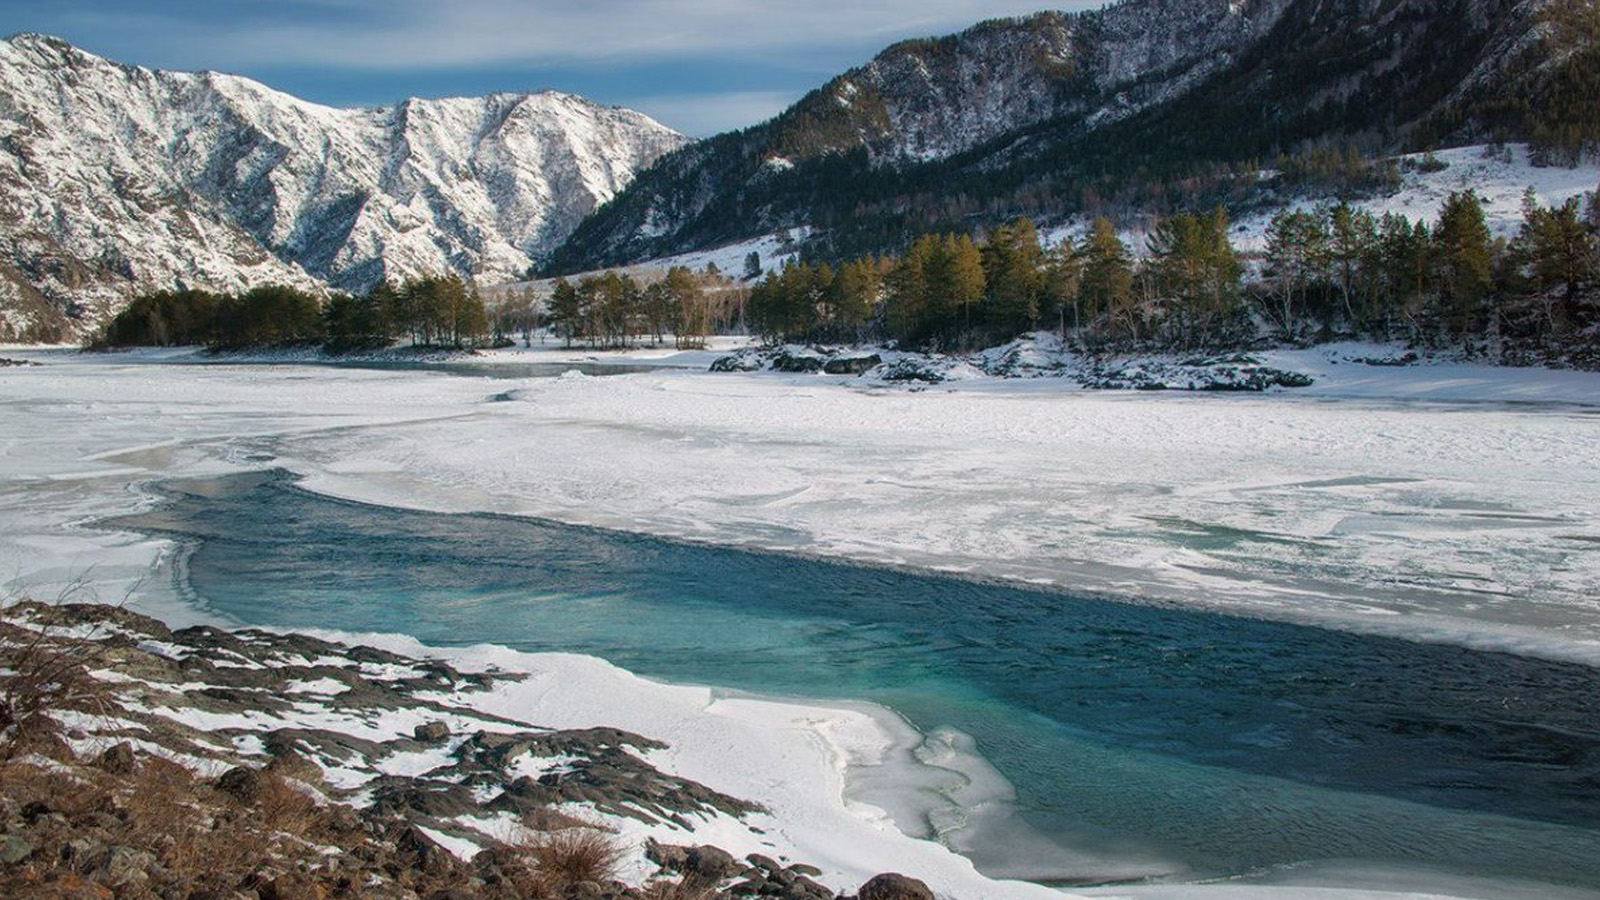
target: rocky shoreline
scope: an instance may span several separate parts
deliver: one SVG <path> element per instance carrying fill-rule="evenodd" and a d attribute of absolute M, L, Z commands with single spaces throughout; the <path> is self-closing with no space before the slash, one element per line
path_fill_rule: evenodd
<path fill-rule="evenodd" d="M 885 351 L 869 353 L 859 349 L 816 346 L 752 347 L 715 359 L 709 367 L 713 373 L 763 372 L 852 376 L 870 385 L 924 387 L 948 382 L 993 379 L 1059 378 L 1091 390 L 1191 391 L 1260 393 L 1275 388 L 1309 388 L 1315 380 L 1303 373 L 1272 367 L 1250 353 L 1236 352 L 1211 355 L 1167 356 L 1112 355 L 1088 358 L 1069 351 L 1054 335 L 1035 336 L 978 353 L 966 355 Z M 1373 361 L 1372 365 L 1403 365 L 1407 363 Z"/>
<path fill-rule="evenodd" d="M 472 701 L 520 672 L 464 672 L 443 662 L 297 635 L 201 626 L 174 631 L 155 619 L 110 606 L 21 603 L 0 614 L 0 893 L 8 896 L 249 900 L 540 898 L 582 900 L 715 897 L 832 900 L 847 886 L 822 884 L 820 868 L 754 853 L 742 858 L 696 838 L 707 824 L 759 833 L 760 805 L 660 770 L 649 758 L 665 746 L 648 737 L 610 728 L 558 730 L 476 710 Z M 933 894 L 918 880 L 886 873 L 854 891 L 863 900 L 931 900 Z"/>

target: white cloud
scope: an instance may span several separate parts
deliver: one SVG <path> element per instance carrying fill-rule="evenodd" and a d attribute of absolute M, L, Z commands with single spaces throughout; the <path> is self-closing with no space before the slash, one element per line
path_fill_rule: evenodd
<path fill-rule="evenodd" d="M 248 27 L 128 11 L 77 15 L 81 23 L 136 32 L 165 57 L 197 57 L 190 66 L 316 65 L 333 68 L 416 69 L 515 63 L 557 64 L 584 61 L 660 60 L 712 53 L 747 54 L 845 44 L 877 43 L 908 36 L 943 33 L 995 16 L 1027 14 L 1039 8 L 1028 0 L 882 0 L 865 4 L 844 0 L 489 0 L 442 2 L 436 0 L 321 0 L 319 12 Z M 1084 8 L 1101 5 L 1099 0 L 1075 0 L 1062 6 Z"/>

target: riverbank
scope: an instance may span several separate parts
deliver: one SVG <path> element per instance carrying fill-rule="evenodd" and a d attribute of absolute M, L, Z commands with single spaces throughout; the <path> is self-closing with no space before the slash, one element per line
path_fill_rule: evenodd
<path fill-rule="evenodd" d="M 267 849 L 272 836 L 251 834 L 264 847 L 237 872 L 179 873 L 159 822 L 142 823 L 152 834 L 102 832 L 63 795 L 0 807 L 4 883 L 44 890 L 74 883 L 131 892 L 143 887 L 193 891 L 223 876 L 264 897 L 404 895 L 408 887 L 433 895 L 499 897 L 519 855 L 539 874 L 541 845 L 584 839 L 604 841 L 615 858 L 581 881 L 620 883 L 556 885 L 554 897 L 761 896 L 784 900 L 831 900 L 842 891 L 822 885 L 871 881 L 855 877 L 878 856 L 928 871 L 942 894 L 967 897 L 1049 897 L 1043 888 L 983 880 L 963 860 L 927 842 L 908 842 L 872 819 L 817 800 L 840 790 L 846 754 L 877 745 L 872 721 L 858 714 L 729 698 L 644 682 L 588 657 L 533 656 L 484 647 L 440 653 L 391 636 L 353 645 L 299 635 L 196 627 L 174 632 L 157 621 L 105 605 L 22 605 L 5 609 L 0 624 L 0 652 L 10 665 L 3 683 L 48 668 L 40 717 L 0 734 L 10 782 L 51 777 L 91 762 L 147 795 L 156 763 L 173 763 L 168 785 L 183 771 L 250 807 L 272 788 L 306 807 L 294 818 L 347 827 L 283 830 L 281 837 L 312 841 L 317 854 Z M 720 783 L 760 790 L 760 803 L 728 795 L 675 773 L 706 770 Z M 827 752 L 773 752 L 772 737 L 803 730 Z M 604 723 L 627 722 L 677 737 L 684 719 L 695 722 L 687 739 L 670 744 Z M 710 741 L 763 768 L 759 778 L 707 747 Z M 76 849 L 65 867 L 52 842 Z M 897 900 L 919 900 L 915 884 Z M 380 648 L 381 644 L 406 646 L 411 655 Z M 226 820 L 226 801 L 211 815 Z"/>

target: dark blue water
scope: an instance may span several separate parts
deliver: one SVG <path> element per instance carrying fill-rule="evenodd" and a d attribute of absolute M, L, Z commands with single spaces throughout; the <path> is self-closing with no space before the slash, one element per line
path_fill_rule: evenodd
<path fill-rule="evenodd" d="M 180 537 L 191 545 L 184 586 L 219 612 L 247 623 L 408 633 L 433 644 L 495 642 L 523 649 L 589 652 L 651 677 L 819 698 L 868 699 L 893 707 L 919 727 L 953 726 L 968 734 L 1018 789 L 1022 817 L 1067 847 L 1091 848 L 1105 863 L 1028 861 L 1063 882 L 1102 881 L 1128 860 L 1157 858 L 1192 875 L 1250 872 L 1304 861 L 1350 859 L 1442 866 L 1466 873 L 1532 877 L 1600 887 L 1600 671 L 1585 666 L 788 556 L 702 546 L 508 517 L 423 514 L 331 500 L 300 490 L 281 472 L 167 485 L 168 505 L 119 525 Z M 1007 871 L 1006 847 L 987 847 L 979 864 Z"/>

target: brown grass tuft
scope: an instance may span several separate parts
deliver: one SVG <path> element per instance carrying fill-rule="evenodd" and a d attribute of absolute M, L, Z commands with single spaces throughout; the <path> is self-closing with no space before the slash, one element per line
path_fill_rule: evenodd
<path fill-rule="evenodd" d="M 664 879 L 656 879 L 649 882 L 640 889 L 643 900 L 711 900 L 717 896 L 716 887 L 701 880 L 686 877 L 680 880 Z"/>
<path fill-rule="evenodd" d="M 559 893 L 567 886 L 586 882 L 601 883 L 615 881 L 628 851 L 615 835 L 595 827 L 577 827 L 545 832 L 534 832 L 519 842 L 514 848 L 527 858 L 535 871 Z"/>
<path fill-rule="evenodd" d="M 9 759 L 49 743 L 58 731 L 54 713 L 73 711 L 104 717 L 108 706 L 108 687 L 90 675 L 90 669 L 103 657 L 103 647 L 96 634 L 76 635 L 50 625 L 41 626 L 28 614 L 49 608 L 27 601 L 10 603 L 0 602 L 0 760 Z M 79 589 L 70 587 L 57 601 L 57 605 L 66 603 Z"/>

